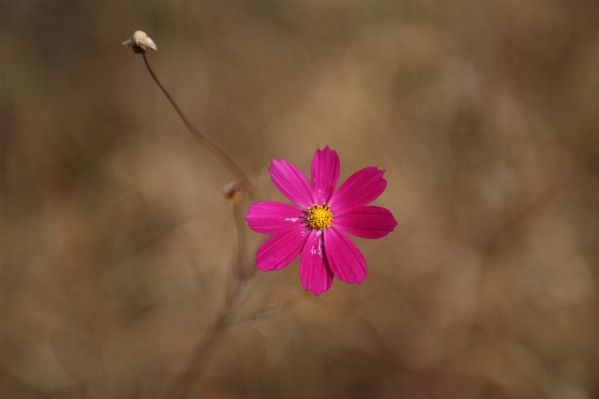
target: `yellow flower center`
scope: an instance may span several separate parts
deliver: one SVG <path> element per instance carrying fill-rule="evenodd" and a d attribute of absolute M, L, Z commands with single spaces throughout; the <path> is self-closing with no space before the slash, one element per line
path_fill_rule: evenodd
<path fill-rule="evenodd" d="M 332 225 L 333 221 L 333 215 L 331 211 L 329 206 L 325 203 L 322 205 L 315 205 L 308 208 L 308 214 L 307 218 L 309 226 L 312 228 L 322 230 Z"/>

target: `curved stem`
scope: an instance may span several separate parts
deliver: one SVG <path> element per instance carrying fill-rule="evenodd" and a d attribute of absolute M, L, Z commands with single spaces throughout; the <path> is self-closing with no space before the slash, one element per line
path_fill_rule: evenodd
<path fill-rule="evenodd" d="M 247 250 L 246 246 L 247 238 L 245 232 L 245 225 L 241 208 L 235 203 L 233 207 L 233 214 L 235 222 L 238 242 L 232 279 L 225 290 L 224 302 L 220 310 L 219 315 L 200 342 L 196 345 L 185 369 L 171 384 L 164 398 L 173 399 L 185 399 L 193 388 L 200 380 L 206 367 L 227 331 L 234 323 L 237 302 L 250 275 L 244 257 Z M 194 127 L 189 120 L 183 113 L 178 105 L 161 83 L 149 64 L 144 51 L 141 51 L 146 66 L 153 79 L 175 109 L 187 128 L 197 141 L 208 149 L 231 171 L 251 200 L 256 202 L 256 196 L 254 187 L 239 166 L 229 156 Z"/>
<path fill-rule="evenodd" d="M 161 83 L 150 66 L 146 56 L 145 52 L 142 52 L 143 59 L 148 70 L 154 80 L 159 87 L 175 109 L 187 128 L 197 141 L 211 151 L 234 175 L 244 189 L 251 200 L 255 203 L 256 199 L 254 188 L 245 174 L 237 164 L 223 151 L 215 144 L 203 135 L 198 129 L 194 127 L 188 119 L 183 113 L 178 105 Z"/>

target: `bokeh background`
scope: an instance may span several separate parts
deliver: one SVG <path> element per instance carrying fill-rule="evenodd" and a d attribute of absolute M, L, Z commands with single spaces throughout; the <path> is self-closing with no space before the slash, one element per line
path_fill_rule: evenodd
<path fill-rule="evenodd" d="M 359 286 L 335 281 L 330 291 L 317 298 L 301 288 L 296 263 L 277 273 L 254 273 L 239 303 L 238 322 L 223 336 L 190 398 L 599 398 L 599 3 L 592 1 L 59 1 L 1 0 L 0 17 L 0 398 L 158 398 L 185 368 L 192 351 L 217 316 L 236 261 L 237 234 L 231 206 L 220 190 L 232 177 L 206 149 L 195 142 L 146 71 L 141 57 L 119 45 L 137 29 L 146 30 L 160 51 L 147 55 L 154 70 L 196 126 L 234 158 L 269 199 L 283 200 L 270 183 L 267 168 L 272 158 L 289 160 L 307 173 L 313 152 L 328 144 L 340 153 L 343 179 L 367 165 L 386 169 L 388 189 L 374 204 L 390 208 L 399 223 L 394 233 L 381 240 L 356 240 L 369 264 L 369 277 Z M 247 232 L 253 252 L 262 238 Z"/>

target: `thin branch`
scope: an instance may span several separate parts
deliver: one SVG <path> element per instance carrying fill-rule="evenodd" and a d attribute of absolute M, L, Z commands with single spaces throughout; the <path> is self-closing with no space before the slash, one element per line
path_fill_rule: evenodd
<path fill-rule="evenodd" d="M 247 250 L 244 218 L 239 203 L 232 201 L 232 205 L 237 235 L 237 245 L 231 284 L 227 286 L 224 303 L 219 311 L 219 315 L 202 340 L 197 344 L 185 370 L 171 385 L 164 397 L 166 399 L 185 399 L 191 391 L 201 380 L 205 369 L 219 345 L 224 338 L 228 330 L 232 326 L 235 319 L 237 302 L 244 287 L 251 274 L 248 271 L 248 266 L 244 260 L 244 256 Z"/>
<path fill-rule="evenodd" d="M 203 135 L 198 129 L 193 126 L 186 116 L 185 116 L 176 102 L 162 84 L 152 69 L 148 61 L 144 50 L 141 54 L 142 54 L 146 67 L 154 80 L 175 109 L 177 113 L 184 123 L 187 128 L 197 141 L 211 151 L 231 172 L 240 183 L 243 188 L 246 192 L 250 199 L 254 202 L 256 201 L 255 191 L 253 186 L 245 174 L 237 164 L 223 151 L 215 144 Z"/>
<path fill-rule="evenodd" d="M 219 315 L 202 339 L 198 342 L 184 371 L 171 383 L 164 397 L 170 399 L 183 399 L 187 397 L 193 388 L 201 379 L 205 369 L 229 328 L 233 325 L 236 314 L 236 305 L 251 273 L 249 271 L 245 256 L 247 249 L 247 237 L 245 233 L 246 226 L 244 220 L 242 211 L 239 205 L 240 201 L 232 194 L 229 199 L 233 208 L 233 214 L 237 235 L 237 246 L 234 260 L 232 277 L 225 290 L 224 302 L 219 311 Z M 162 84 L 149 64 L 145 52 L 149 50 L 158 50 L 153 42 L 144 32 L 136 31 L 132 37 L 123 43 L 124 46 L 131 47 L 135 53 L 141 53 L 148 71 L 158 86 L 169 101 L 189 131 L 198 142 L 210 150 L 232 173 L 252 201 L 256 201 L 255 189 L 245 174 L 233 159 L 207 138 L 196 128 L 192 125 L 188 118 L 184 115 L 179 106 Z"/>

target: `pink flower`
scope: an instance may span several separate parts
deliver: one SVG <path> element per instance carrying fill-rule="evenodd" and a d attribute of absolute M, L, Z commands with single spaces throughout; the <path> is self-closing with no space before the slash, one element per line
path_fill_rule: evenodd
<path fill-rule="evenodd" d="M 264 271 L 275 271 L 287 266 L 301 253 L 299 269 L 300 277 L 303 286 L 318 296 L 330 288 L 334 276 L 348 283 L 362 283 L 367 274 L 366 262 L 360 250 L 344 233 L 364 238 L 381 238 L 393 231 L 397 223 L 390 211 L 384 208 L 366 205 L 375 200 L 386 189 L 386 182 L 383 178 L 384 171 L 374 167 L 368 167 L 353 174 L 335 192 L 340 172 L 340 162 L 337 152 L 327 147 L 323 150 L 316 150 L 311 165 L 312 186 L 300 170 L 285 160 L 277 161 L 273 159 L 269 170 L 274 184 L 287 198 L 294 202 L 296 206 L 273 201 L 261 202 L 251 205 L 245 218 L 252 230 L 264 234 L 275 234 L 258 249 L 256 257 L 256 267 Z"/>

